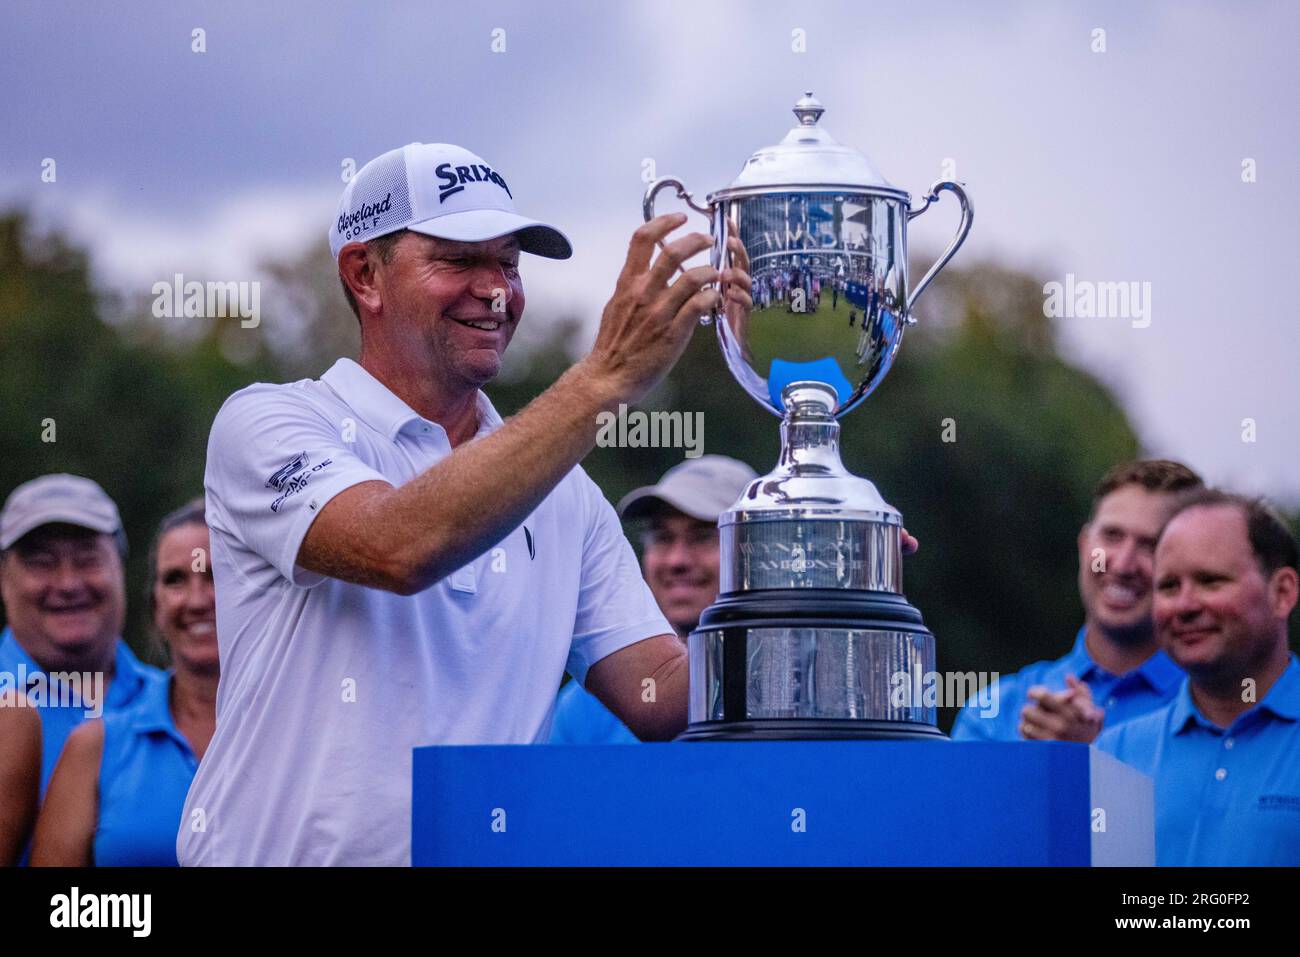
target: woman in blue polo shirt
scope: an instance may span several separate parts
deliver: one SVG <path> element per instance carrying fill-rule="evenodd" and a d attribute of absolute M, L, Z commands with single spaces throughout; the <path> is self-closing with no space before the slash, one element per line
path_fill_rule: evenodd
<path fill-rule="evenodd" d="M 215 702 L 219 672 L 214 595 L 203 501 L 199 498 L 163 519 L 150 551 L 149 602 L 154 629 L 172 659 L 172 669 L 152 682 L 132 707 L 79 726 L 69 737 L 50 783 L 36 827 L 30 860 L 35 865 L 74 866 L 174 866 L 176 840 L 186 794 L 215 726 Z"/>

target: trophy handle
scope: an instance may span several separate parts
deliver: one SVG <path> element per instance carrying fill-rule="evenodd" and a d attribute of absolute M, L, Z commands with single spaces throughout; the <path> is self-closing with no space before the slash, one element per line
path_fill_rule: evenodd
<path fill-rule="evenodd" d="M 668 187 L 675 187 L 677 198 L 688 204 L 691 209 L 708 217 L 710 221 L 710 230 L 714 238 L 714 244 L 711 254 L 712 265 L 720 270 L 726 246 L 726 229 L 714 230 L 714 212 L 710 207 L 698 205 L 680 180 L 674 177 L 664 176 L 650 183 L 643 198 L 643 216 L 646 223 L 655 217 L 654 205 L 657 194 Z M 712 310 L 709 315 L 700 317 L 700 325 L 709 326 L 717 317 L 717 310 Z M 685 270 L 679 265 L 678 270 L 684 274 Z M 663 248 L 661 241 L 658 245 Z"/>
<path fill-rule="evenodd" d="M 962 214 L 956 235 L 944 252 L 923 277 L 912 292 L 907 301 L 907 324 L 914 324 L 915 320 L 912 314 L 913 305 L 935 276 L 950 260 L 965 240 L 971 228 L 973 219 L 973 209 L 968 197 L 961 184 L 951 181 L 936 181 L 924 197 L 924 204 L 917 208 L 908 210 L 907 217 L 909 222 L 924 212 L 940 198 L 940 191 L 949 190 L 955 193 L 961 206 Z"/>

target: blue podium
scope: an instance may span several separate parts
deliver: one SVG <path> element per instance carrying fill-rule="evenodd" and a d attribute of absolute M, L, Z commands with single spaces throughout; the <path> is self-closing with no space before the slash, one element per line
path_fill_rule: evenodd
<path fill-rule="evenodd" d="M 412 864 L 419 866 L 934 866 L 1153 865 L 1154 859 L 1152 780 L 1101 752 L 1079 744 L 844 741 L 714 742 L 591 746 L 440 746 L 415 749 L 413 757 Z"/>

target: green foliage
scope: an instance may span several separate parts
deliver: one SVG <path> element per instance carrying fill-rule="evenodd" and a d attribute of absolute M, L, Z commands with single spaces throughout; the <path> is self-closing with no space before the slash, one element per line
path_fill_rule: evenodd
<path fill-rule="evenodd" d="M 163 349 L 102 322 L 102 302 L 91 287 L 85 255 L 56 236 L 33 237 L 23 216 L 0 217 L 0 353 L 5 374 L 0 377 L 0 496 L 24 481 L 53 471 L 85 475 L 99 482 L 119 506 L 131 546 L 128 562 L 128 640 L 139 652 L 147 648 L 143 595 L 147 546 L 160 517 L 201 492 L 207 432 L 224 397 L 253 379 L 275 374 L 265 363 L 239 368 L 223 356 L 216 327 L 184 349 Z M 54 441 L 46 441 L 52 423 Z"/>

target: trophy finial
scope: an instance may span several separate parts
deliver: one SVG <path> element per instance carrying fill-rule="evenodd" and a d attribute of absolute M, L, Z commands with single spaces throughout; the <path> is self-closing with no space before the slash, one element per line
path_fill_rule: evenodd
<path fill-rule="evenodd" d="M 793 111 L 802 126 L 814 126 L 825 111 L 821 103 L 813 96 L 812 91 L 805 91 L 804 96 L 795 104 Z"/>

